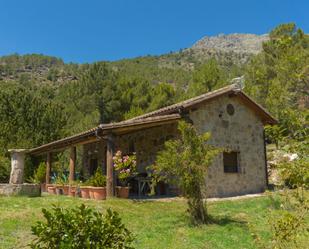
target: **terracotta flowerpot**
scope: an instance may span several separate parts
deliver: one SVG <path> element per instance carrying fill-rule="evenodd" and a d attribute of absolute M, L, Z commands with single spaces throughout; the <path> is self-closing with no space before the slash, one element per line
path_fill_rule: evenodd
<path fill-rule="evenodd" d="M 128 198 L 129 196 L 129 189 L 130 189 L 129 187 L 125 187 L 117 186 L 116 189 L 116 193 L 117 197 L 122 198 Z"/>
<path fill-rule="evenodd" d="M 89 187 L 89 193 L 90 199 L 96 199 L 94 197 L 94 193 L 93 188 L 95 187 Z"/>
<path fill-rule="evenodd" d="M 56 194 L 59 195 L 63 195 L 63 191 L 62 187 L 58 186 L 56 188 Z"/>
<path fill-rule="evenodd" d="M 68 195 L 69 193 L 69 185 L 65 185 L 63 186 L 62 187 L 63 193 L 64 195 Z"/>
<path fill-rule="evenodd" d="M 53 184 L 45 184 L 46 190 L 47 192 L 48 188 L 49 187 L 57 187 Z"/>
<path fill-rule="evenodd" d="M 89 199 L 90 198 L 89 191 L 89 187 L 85 186 L 81 186 L 83 187 L 80 187 L 81 197 L 84 198 Z"/>
<path fill-rule="evenodd" d="M 104 187 L 91 187 L 90 193 L 92 193 L 94 199 L 99 200 L 105 200 L 106 198 L 106 188 Z"/>
<path fill-rule="evenodd" d="M 74 186 L 70 186 L 69 191 L 69 196 L 74 197 L 75 197 L 76 191 L 76 187 Z"/>
<path fill-rule="evenodd" d="M 52 186 L 49 186 L 47 189 L 49 194 L 56 194 L 56 187 Z"/>

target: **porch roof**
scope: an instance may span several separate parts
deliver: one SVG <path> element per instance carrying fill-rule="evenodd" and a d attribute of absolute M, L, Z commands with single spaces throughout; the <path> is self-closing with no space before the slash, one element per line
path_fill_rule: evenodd
<path fill-rule="evenodd" d="M 119 135 L 125 134 L 130 132 L 152 127 L 158 126 L 171 123 L 181 119 L 181 116 L 178 114 L 171 114 L 169 115 L 165 115 L 135 120 L 128 120 L 116 123 L 102 124 L 98 126 L 78 134 L 45 144 L 35 148 L 30 149 L 26 152 L 29 154 L 36 155 L 42 154 L 48 152 L 56 151 L 60 151 L 66 148 L 74 145 L 78 145 L 85 144 L 98 141 L 105 138 L 106 135 L 111 133 Z"/>

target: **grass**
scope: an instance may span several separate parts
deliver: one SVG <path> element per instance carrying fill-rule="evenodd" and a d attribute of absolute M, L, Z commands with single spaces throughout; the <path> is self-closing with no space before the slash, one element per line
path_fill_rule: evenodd
<path fill-rule="evenodd" d="M 203 248 L 201 249 L 214 248 L 218 249 L 223 248 L 256 248 L 250 232 L 251 226 L 264 240 L 269 240 L 269 228 L 267 220 L 268 210 L 271 204 L 270 198 L 262 197 L 248 199 L 210 203 L 208 209 L 214 220 L 212 224 L 195 227 L 190 225 L 186 212 L 186 203 L 182 201 L 161 202 L 157 201 L 139 201 L 119 199 L 113 199 L 106 201 L 99 201 L 78 199 L 62 196 L 51 196 L 45 195 L 42 197 L 33 198 L 21 197 L 0 197 L 0 248 L 6 249 L 11 248 L 25 248 L 32 238 L 31 231 L 31 226 L 37 221 L 42 219 L 41 208 L 51 208 L 52 204 L 59 205 L 65 207 L 75 207 L 83 203 L 103 211 L 109 207 L 119 212 L 128 229 L 132 231 L 136 236 L 135 247 L 146 249 L 178 249 L 183 248 L 190 249 Z"/>

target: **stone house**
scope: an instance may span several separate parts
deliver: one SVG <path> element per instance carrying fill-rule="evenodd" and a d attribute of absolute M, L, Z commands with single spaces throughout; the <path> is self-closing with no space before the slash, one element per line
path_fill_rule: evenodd
<path fill-rule="evenodd" d="M 46 183 L 50 182 L 51 163 L 51 153 L 70 148 L 70 180 L 74 180 L 76 153 L 76 146 L 83 146 L 83 172 L 89 175 L 93 174 L 96 168 L 100 166 L 107 177 L 107 196 L 113 196 L 116 181 L 113 170 L 112 158 L 117 149 L 126 154 L 136 151 L 138 172 L 143 177 L 147 177 L 147 167 L 155 161 L 156 153 L 162 148 L 166 140 L 177 138 L 178 134 L 177 125 L 178 121 L 182 119 L 188 120 L 193 123 L 199 133 L 211 132 L 211 143 L 216 146 L 229 149 L 229 152 L 224 152 L 218 155 L 210 168 L 207 181 L 209 197 L 219 197 L 261 192 L 265 190 L 268 183 L 266 165 L 266 157 L 264 135 L 264 124 L 275 124 L 276 120 L 264 109 L 243 92 L 238 85 L 234 84 L 222 88 L 146 114 L 124 121 L 116 123 L 103 124 L 84 132 L 28 150 L 26 153 L 33 155 L 47 154 L 47 160 Z M 161 186 L 161 190 L 165 193 L 172 186 Z"/>

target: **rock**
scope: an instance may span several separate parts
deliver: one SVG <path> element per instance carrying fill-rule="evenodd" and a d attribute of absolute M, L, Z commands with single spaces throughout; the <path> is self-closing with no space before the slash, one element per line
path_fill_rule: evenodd
<path fill-rule="evenodd" d="M 222 51 L 226 52 L 243 53 L 255 54 L 259 53 L 262 49 L 262 43 L 270 39 L 267 34 L 262 35 L 250 34 L 240 34 L 236 33 L 234 34 L 230 34 L 226 35 L 224 34 L 220 34 L 216 36 L 212 36 L 210 37 L 206 36 L 201 39 L 195 43 L 192 47 L 192 49 L 213 49 Z"/>

